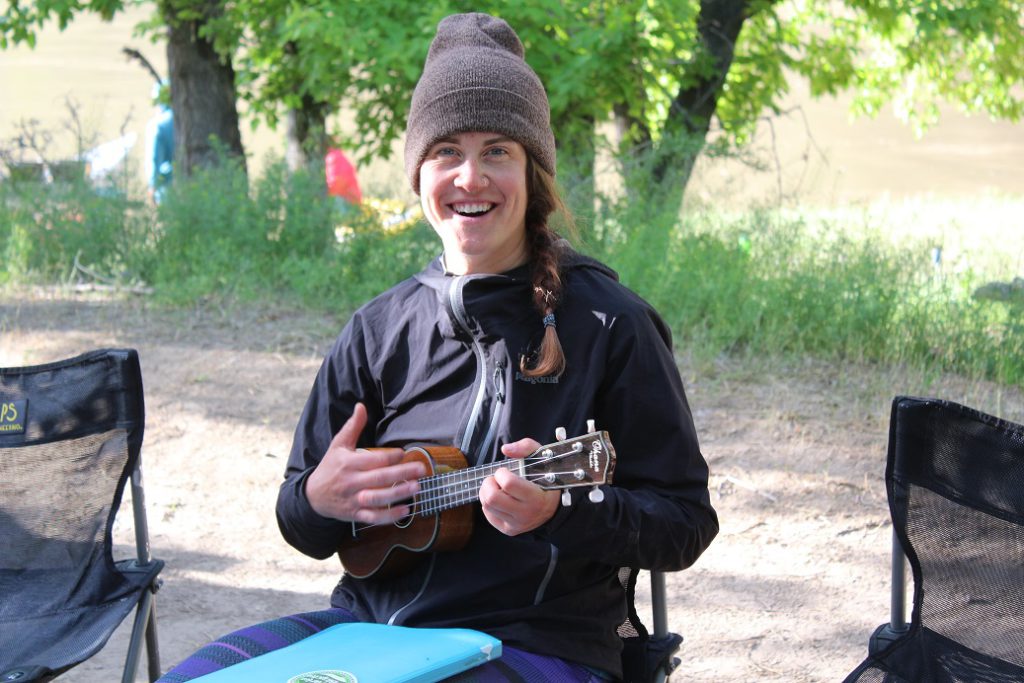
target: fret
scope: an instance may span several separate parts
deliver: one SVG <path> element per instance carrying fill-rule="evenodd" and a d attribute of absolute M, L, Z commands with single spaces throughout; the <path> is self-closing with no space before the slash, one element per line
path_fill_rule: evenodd
<path fill-rule="evenodd" d="M 563 431 L 558 434 L 560 441 L 541 447 L 525 458 L 512 458 L 473 467 L 466 467 L 464 454 L 452 447 L 409 447 L 407 458 L 421 460 L 429 469 L 442 471 L 419 479 L 420 491 L 412 500 L 412 516 L 392 525 L 352 525 L 351 531 L 339 540 L 338 552 L 346 571 L 359 578 L 400 572 L 405 554 L 432 550 L 436 543 L 438 550 L 451 550 L 466 542 L 472 527 L 472 513 L 456 509 L 478 500 L 481 484 L 501 468 L 506 468 L 515 475 L 548 490 L 566 489 L 581 486 L 591 486 L 590 501 L 597 503 L 604 497 L 597 485 L 611 482 L 615 461 L 615 453 L 605 432 L 592 431 L 582 436 L 566 440 Z M 449 522 L 443 526 L 439 520 L 442 514 Z"/>

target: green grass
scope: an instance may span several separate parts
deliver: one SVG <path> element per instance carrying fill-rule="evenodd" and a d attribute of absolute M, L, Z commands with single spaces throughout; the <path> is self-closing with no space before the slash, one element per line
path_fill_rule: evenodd
<path fill-rule="evenodd" d="M 153 237 L 149 219 L 140 202 L 130 200 L 114 187 L 100 195 L 83 181 L 49 185 L 1 183 L 0 191 L 0 284 L 11 282 L 67 282 L 83 276 L 101 280 L 105 283 L 129 284 L 146 270 L 145 262 L 150 256 Z"/>
<path fill-rule="evenodd" d="M 791 358 L 810 357 L 830 362 L 887 363 L 929 372 L 951 372 L 1013 385 L 1024 385 L 1024 323 L 1020 304 L 976 299 L 973 291 L 989 281 L 1008 281 L 1022 273 L 1024 199 L 985 198 L 972 202 L 886 205 L 844 210 L 751 209 L 742 211 L 687 206 L 682 214 L 620 199 L 605 204 L 589 221 L 584 248 L 617 268 L 624 282 L 652 302 L 676 332 L 678 346 L 700 360 L 724 355 Z M 277 161 L 249 182 L 229 166 L 177 186 L 160 209 L 129 199 L 131 191 L 100 196 L 85 186 L 0 186 L 0 283 L 65 282 L 87 278 L 118 284 L 145 283 L 160 301 L 184 305 L 203 298 L 270 299 L 344 314 L 413 272 L 441 250 L 432 230 L 420 222 L 404 229 L 383 229 L 386 213 L 372 208 L 346 212 L 323 194 L 322 185 L 306 174 L 288 175 Z"/>
<path fill-rule="evenodd" d="M 1009 281 L 1020 273 L 1024 236 L 1003 223 L 1004 233 L 978 239 L 978 227 L 963 218 L 988 213 L 966 202 L 955 211 L 947 205 L 923 218 L 916 212 L 906 212 L 908 223 L 894 222 L 891 208 L 857 212 L 774 210 L 727 212 L 707 208 L 684 212 L 667 241 L 624 240 L 601 253 L 629 284 L 649 298 L 689 347 L 707 358 L 722 353 L 808 355 L 838 361 L 885 362 L 956 372 L 1018 385 L 1024 383 L 1024 305 L 974 298 L 975 289 L 989 281 Z M 1024 202 L 1006 199 L 995 203 L 1006 216 L 1020 215 Z M 935 261 L 936 248 L 941 246 L 943 257 Z"/>

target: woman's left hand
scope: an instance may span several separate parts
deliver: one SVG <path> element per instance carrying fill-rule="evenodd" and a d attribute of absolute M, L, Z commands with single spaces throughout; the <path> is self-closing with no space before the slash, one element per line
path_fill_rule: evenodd
<path fill-rule="evenodd" d="M 546 490 L 521 478 L 505 468 L 500 468 L 481 485 L 479 496 L 485 517 L 496 529 L 509 536 L 515 536 L 535 529 L 547 522 L 555 514 L 559 501 L 558 491 Z M 524 439 L 502 446 L 502 452 L 508 458 L 523 458 L 535 452 L 542 444 L 532 439 Z"/>

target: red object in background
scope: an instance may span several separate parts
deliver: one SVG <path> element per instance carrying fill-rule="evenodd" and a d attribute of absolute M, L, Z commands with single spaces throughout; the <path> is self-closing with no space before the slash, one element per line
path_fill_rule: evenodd
<path fill-rule="evenodd" d="M 340 149 L 332 148 L 327 153 L 325 159 L 325 165 L 326 181 L 328 194 L 339 197 L 353 204 L 359 204 L 361 200 L 361 192 L 356 175 L 355 168 Z"/>

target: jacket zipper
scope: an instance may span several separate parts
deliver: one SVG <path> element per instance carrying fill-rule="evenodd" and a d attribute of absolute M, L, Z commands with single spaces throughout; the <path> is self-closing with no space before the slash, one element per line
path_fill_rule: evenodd
<path fill-rule="evenodd" d="M 486 435 L 479 448 L 480 453 L 485 454 L 484 459 L 486 460 L 496 434 L 505 399 L 504 391 L 505 387 L 505 365 L 503 361 L 498 361 L 492 375 L 492 382 L 494 389 L 495 404 L 491 413 L 491 418 Z M 497 461 L 497 453 L 493 459 Z"/>
<path fill-rule="evenodd" d="M 468 454 L 476 431 L 476 425 L 486 397 L 487 383 L 487 370 L 486 356 L 482 345 L 473 333 L 467 318 L 462 295 L 465 282 L 465 276 L 456 276 L 451 282 L 448 292 L 448 303 L 460 327 L 469 337 L 472 341 L 472 347 L 478 363 L 478 389 L 469 417 L 466 429 L 460 444 L 460 449 L 463 453 Z"/>
<path fill-rule="evenodd" d="M 478 366 L 477 379 L 478 387 L 465 432 L 460 445 L 460 450 L 465 454 L 469 453 L 476 430 L 476 424 L 487 396 L 488 375 L 487 370 L 487 359 L 483 346 L 473 333 L 467 317 L 462 295 L 464 285 L 466 280 L 465 276 L 455 276 L 450 283 L 447 296 L 448 303 L 460 328 L 470 337 Z M 487 453 L 495 436 L 505 399 L 504 363 L 499 361 L 491 377 L 491 382 L 495 392 L 495 404 L 484 439 L 479 450 L 483 454 Z M 424 593 L 432 575 L 435 557 L 430 558 L 430 568 L 419 591 L 410 601 L 395 611 L 386 623 L 395 625 L 400 614 L 418 600 Z M 545 580 L 538 594 L 542 594 L 547 581 Z"/>
<path fill-rule="evenodd" d="M 539 605 L 543 600 L 548 585 L 553 575 L 557 565 L 558 557 L 558 548 L 550 543 L 550 556 L 547 570 L 538 588 L 534 601 L 534 605 Z"/>
<path fill-rule="evenodd" d="M 413 604 L 425 593 L 430 581 L 434 568 L 437 555 L 431 554 L 429 560 L 429 568 L 420 589 L 412 599 L 394 612 L 386 622 L 387 625 L 395 625 L 400 623 L 398 620 L 400 614 L 407 608 Z"/>

